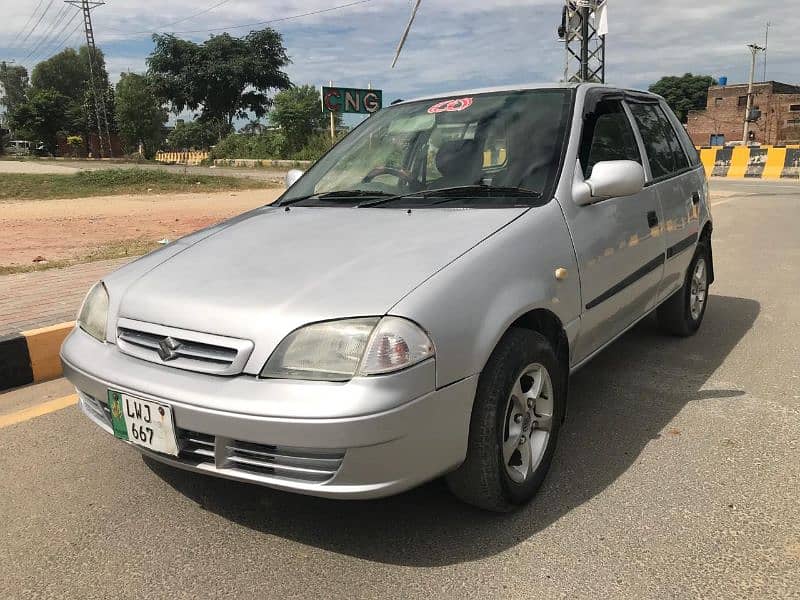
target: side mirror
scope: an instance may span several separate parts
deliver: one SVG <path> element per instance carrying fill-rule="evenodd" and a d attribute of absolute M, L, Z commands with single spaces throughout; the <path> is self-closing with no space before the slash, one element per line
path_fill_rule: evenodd
<path fill-rule="evenodd" d="M 612 161 L 601 161 L 594 165 L 590 178 L 578 184 L 573 192 L 574 200 L 580 205 L 584 205 L 614 197 L 621 197 L 634 195 L 642 191 L 644 187 L 644 171 L 642 166 L 635 161 L 623 160 L 616 160 Z M 580 165 L 576 165 L 576 169 L 580 170 Z"/>
<path fill-rule="evenodd" d="M 290 187 L 303 175 L 304 171 L 297 169 L 292 169 L 288 171 L 285 177 L 285 184 L 288 189 Z"/>

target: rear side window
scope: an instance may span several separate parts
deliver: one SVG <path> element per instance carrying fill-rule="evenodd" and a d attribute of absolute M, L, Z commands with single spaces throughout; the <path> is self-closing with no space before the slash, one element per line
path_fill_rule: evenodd
<path fill-rule="evenodd" d="M 689 166 L 689 162 L 682 148 L 675 131 L 661 108 L 656 104 L 646 104 L 632 103 L 630 107 L 643 139 L 653 179 L 668 176 Z"/>
<path fill-rule="evenodd" d="M 616 100 L 603 100 L 597 103 L 595 110 L 585 118 L 579 154 L 580 161 L 586 178 L 590 177 L 595 164 L 602 161 L 617 160 L 631 160 L 641 164 L 641 158 L 632 127 L 627 115 L 620 101 Z"/>
<path fill-rule="evenodd" d="M 671 109 L 662 103 L 661 108 L 666 115 L 668 120 L 677 134 L 678 138 L 691 166 L 695 167 L 701 164 L 700 156 L 685 127 L 680 122 L 677 117 Z"/>

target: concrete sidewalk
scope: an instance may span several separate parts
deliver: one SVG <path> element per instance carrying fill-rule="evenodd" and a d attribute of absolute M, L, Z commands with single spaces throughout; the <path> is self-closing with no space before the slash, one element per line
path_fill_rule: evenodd
<path fill-rule="evenodd" d="M 0 276 L 0 336 L 12 334 L 20 331 L 47 326 L 74 320 L 80 304 L 91 285 L 110 272 L 136 257 L 86 263 L 60 269 L 52 269 L 28 273 Z"/>

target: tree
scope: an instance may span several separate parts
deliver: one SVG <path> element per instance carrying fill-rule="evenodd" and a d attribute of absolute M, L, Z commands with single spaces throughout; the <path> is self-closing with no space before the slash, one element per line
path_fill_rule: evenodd
<path fill-rule="evenodd" d="M 87 45 L 78 49 L 68 48 L 37 64 L 31 75 L 31 88 L 35 90 L 54 90 L 61 94 L 66 100 L 67 129 L 73 132 L 97 131 L 95 108 L 90 82 L 89 51 Z M 113 120 L 113 93 L 110 88 L 103 53 L 98 48 L 95 59 L 94 79 L 99 94 L 104 101 L 109 118 Z M 109 126 L 113 130 L 111 122 Z"/>
<path fill-rule="evenodd" d="M 143 147 L 145 157 L 149 158 L 153 157 L 160 144 L 162 135 L 162 126 L 166 122 L 168 113 L 156 96 L 147 77 L 137 74 L 123 73 L 116 87 L 115 105 L 117 126 L 129 152 L 136 148 L 141 143 Z"/>
<path fill-rule="evenodd" d="M 9 121 L 14 129 L 28 132 L 37 140 L 43 141 L 48 151 L 54 153 L 57 146 L 56 135 L 65 130 L 67 123 L 66 111 L 65 109 L 67 98 L 56 90 L 46 89 L 31 91 L 26 101 L 16 106 L 14 110 L 9 115 Z"/>
<path fill-rule="evenodd" d="M 83 145 L 83 139 L 81 136 L 73 135 L 68 135 L 66 138 L 66 142 L 69 148 L 70 148 L 70 152 L 73 157 L 77 157 L 80 149 Z"/>
<path fill-rule="evenodd" d="M 707 92 L 709 87 L 717 83 L 713 77 L 704 75 L 695 75 L 687 73 L 682 76 L 664 76 L 657 82 L 649 87 L 650 91 L 663 96 L 682 123 L 686 123 L 689 110 L 705 108 L 707 101 Z"/>
<path fill-rule="evenodd" d="M 29 86 L 28 73 L 24 66 L 12 65 L 2 62 L 0 65 L 0 88 L 2 88 L 2 95 L 0 95 L 0 104 L 5 108 L 6 112 L 13 111 L 16 106 L 26 101 L 26 97 Z"/>
<path fill-rule="evenodd" d="M 222 124 L 215 122 L 208 122 L 200 120 L 188 121 L 190 122 L 179 121 L 167 138 L 166 143 L 168 148 L 179 151 L 191 149 L 206 149 L 213 145 L 218 139 L 219 131 L 222 131 Z"/>
<path fill-rule="evenodd" d="M 207 123 L 220 123 L 219 140 L 232 128 L 234 119 L 246 117 L 249 112 L 260 118 L 265 115 L 270 105 L 269 91 L 287 89 L 292 84 L 283 69 L 290 62 L 280 34 L 269 27 L 259 31 L 253 31 L 243 38 L 235 38 L 226 33 L 214 36 L 199 44 L 170 35 L 153 35 L 155 48 L 147 60 L 150 75 L 160 98 L 171 105 L 176 114 L 186 109 L 200 112 L 200 118 Z"/>
<path fill-rule="evenodd" d="M 279 92 L 275 97 L 270 117 L 271 122 L 280 127 L 286 139 L 288 152 L 295 152 L 304 146 L 315 133 L 329 127 L 329 115 L 322 112 L 319 93 L 317 89 L 309 85 L 302 85 Z M 335 117 L 335 125 L 339 125 L 342 117 L 337 113 Z"/>

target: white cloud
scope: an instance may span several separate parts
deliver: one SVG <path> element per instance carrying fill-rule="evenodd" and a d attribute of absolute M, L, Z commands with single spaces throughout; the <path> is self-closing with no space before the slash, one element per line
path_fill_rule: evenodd
<path fill-rule="evenodd" d="M 273 24 L 284 36 L 293 64 L 287 69 L 294 82 L 318 84 L 332 80 L 344 85 L 373 85 L 386 90 L 387 100 L 449 89 L 527 81 L 551 81 L 559 79 L 563 66 L 563 46 L 555 38 L 561 4 L 558 0 L 498 0 L 490 3 L 480 0 L 424 0 L 396 70 L 388 69 L 396 44 L 410 11 L 409 0 L 375 0 L 358 6 Z M 745 80 L 750 63 L 745 43 L 763 40 L 764 22 L 772 20 L 769 60 L 769 78 L 792 82 L 800 80 L 795 45 L 796 33 L 800 28 L 800 15 L 794 2 L 778 0 L 767 6 L 743 0 L 666 0 L 659 2 L 636 0 L 609 0 L 608 82 L 645 87 L 663 74 L 680 74 L 687 71 L 728 76 L 731 82 Z M 106 54 L 111 73 L 143 69 L 152 45 L 147 34 L 138 34 L 184 18 L 215 4 L 218 0 L 140 0 L 136 2 L 110 1 L 93 12 L 97 41 Z M 253 0 L 232 0 L 212 11 L 172 26 L 177 31 L 203 30 L 259 21 L 323 9 L 348 0 L 281 0 L 269 3 Z M 40 28 L 21 48 L 12 48 L 14 39 L 30 15 L 34 2 L 4 6 L 4 18 L 0 24 L 0 59 L 7 56 L 25 57 L 40 33 L 57 24 L 44 19 Z M 207 33 L 181 35 L 198 41 L 207 38 Z M 233 34 L 245 34 L 248 29 L 236 29 Z"/>

